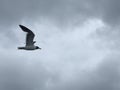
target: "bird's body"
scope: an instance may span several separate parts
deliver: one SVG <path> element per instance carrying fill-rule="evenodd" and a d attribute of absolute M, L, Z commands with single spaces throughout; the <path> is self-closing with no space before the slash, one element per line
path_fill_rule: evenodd
<path fill-rule="evenodd" d="M 24 47 L 18 47 L 18 49 L 29 50 L 35 50 L 36 48 L 36 46 L 26 46 Z"/>
<path fill-rule="evenodd" d="M 21 29 L 25 32 L 27 32 L 26 39 L 26 45 L 23 47 L 18 47 L 18 49 L 23 50 L 21 49 L 26 50 L 31 50 L 42 49 L 40 48 L 39 47 L 34 45 L 34 43 L 37 41 L 33 41 L 35 36 L 35 35 L 31 30 L 26 27 L 22 25 L 19 25 Z"/>

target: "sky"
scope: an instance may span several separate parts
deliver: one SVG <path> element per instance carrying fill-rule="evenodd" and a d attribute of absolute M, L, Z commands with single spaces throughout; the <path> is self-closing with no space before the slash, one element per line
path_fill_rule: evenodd
<path fill-rule="evenodd" d="M 120 44 L 120 12 L 119 13 L 120 5 L 120 0 L 0 0 L 0 36 L 1 40 L 0 47 L 0 90 L 120 90 Z M 41 50 L 30 51 L 18 50 L 17 47 L 25 45 L 25 37 L 26 33 L 25 33 L 19 28 L 19 24 L 24 25 L 29 28 L 35 33 L 35 37 L 36 45 L 42 48 Z"/>

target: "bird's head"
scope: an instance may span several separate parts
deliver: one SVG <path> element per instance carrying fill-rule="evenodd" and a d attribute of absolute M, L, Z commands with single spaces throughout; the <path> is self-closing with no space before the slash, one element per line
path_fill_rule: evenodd
<path fill-rule="evenodd" d="M 36 46 L 36 49 L 42 49 L 40 47 Z"/>

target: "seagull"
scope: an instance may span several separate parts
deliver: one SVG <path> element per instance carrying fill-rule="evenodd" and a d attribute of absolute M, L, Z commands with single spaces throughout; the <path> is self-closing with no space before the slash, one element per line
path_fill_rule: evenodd
<path fill-rule="evenodd" d="M 34 45 L 36 42 L 37 41 L 34 41 L 35 34 L 29 29 L 26 27 L 22 25 L 19 25 L 19 26 L 23 31 L 27 33 L 26 36 L 26 45 L 23 47 L 18 47 L 19 50 L 33 50 L 42 49 L 40 48 L 39 47 Z"/>

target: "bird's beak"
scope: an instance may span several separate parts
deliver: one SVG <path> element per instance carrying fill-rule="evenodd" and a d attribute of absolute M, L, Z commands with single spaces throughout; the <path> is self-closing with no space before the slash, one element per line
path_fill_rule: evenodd
<path fill-rule="evenodd" d="M 43 48 L 39 48 L 37 49 L 41 49 Z"/>

